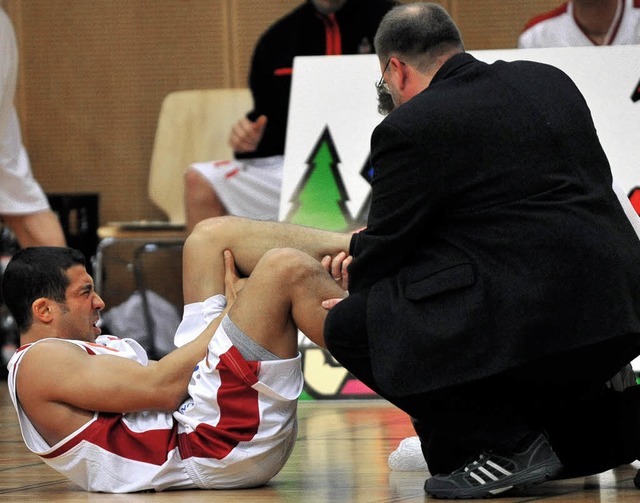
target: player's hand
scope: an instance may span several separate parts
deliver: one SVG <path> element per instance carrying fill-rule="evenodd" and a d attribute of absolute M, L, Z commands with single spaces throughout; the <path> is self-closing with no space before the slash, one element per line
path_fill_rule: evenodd
<path fill-rule="evenodd" d="M 263 135 L 267 122 L 267 118 L 264 114 L 257 118 L 255 122 L 250 121 L 248 118 L 244 117 L 237 122 L 232 128 L 229 139 L 229 144 L 232 148 L 234 152 L 243 153 L 248 153 L 256 150 Z"/>
<path fill-rule="evenodd" d="M 246 278 L 240 278 L 235 264 L 234 258 L 230 250 L 224 250 L 225 276 L 225 295 L 228 305 L 234 304 L 237 299 L 237 295 L 244 286 L 246 282 Z"/>

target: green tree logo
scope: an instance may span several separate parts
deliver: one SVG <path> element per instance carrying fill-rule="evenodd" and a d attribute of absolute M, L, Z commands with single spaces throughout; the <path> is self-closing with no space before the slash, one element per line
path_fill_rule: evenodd
<path fill-rule="evenodd" d="M 327 126 L 323 131 L 306 162 L 308 167 L 289 201 L 292 206 L 285 220 L 292 223 L 334 231 L 346 231 L 353 225 L 346 204 L 348 197 L 343 180 L 337 168 L 340 161 L 333 139 Z"/>

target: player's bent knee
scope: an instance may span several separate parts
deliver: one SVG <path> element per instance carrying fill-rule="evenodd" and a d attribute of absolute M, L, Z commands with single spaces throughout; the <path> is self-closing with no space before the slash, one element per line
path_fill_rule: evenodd
<path fill-rule="evenodd" d="M 292 248 L 275 248 L 266 252 L 260 261 L 256 269 L 274 276 L 281 285 L 284 282 L 291 284 L 298 284 L 313 275 L 315 276 L 320 271 L 324 271 L 321 265 L 314 258 L 299 250 Z"/>
<path fill-rule="evenodd" d="M 192 234 L 203 240 L 223 239 L 226 234 L 236 223 L 238 219 L 237 217 L 229 216 L 220 216 L 205 219 L 197 223 L 194 227 Z"/>

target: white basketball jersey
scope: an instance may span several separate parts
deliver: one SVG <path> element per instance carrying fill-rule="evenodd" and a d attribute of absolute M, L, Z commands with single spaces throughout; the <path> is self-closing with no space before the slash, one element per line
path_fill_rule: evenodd
<path fill-rule="evenodd" d="M 191 482 L 185 472 L 179 457 L 175 425 L 171 414 L 165 413 L 108 414 L 96 413 L 88 423 L 55 445 L 50 447 L 33 426 L 21 407 L 16 395 L 16 377 L 21 359 L 34 344 L 20 347 L 8 364 L 9 371 L 8 382 L 11 397 L 17 412 L 23 438 L 27 447 L 47 464 L 86 490 L 110 492 L 127 492 L 153 488 L 160 490 L 173 485 L 177 474 L 186 483 Z M 108 354 L 132 359 L 146 365 L 148 361 L 145 351 L 138 343 L 130 339 L 124 340 L 109 336 L 99 336 L 94 344 L 75 340 L 55 339 L 60 341 L 77 345 L 92 355 Z"/>
<path fill-rule="evenodd" d="M 528 22 L 518 41 L 518 48 L 570 47 L 575 46 L 592 46 L 596 44 L 582 30 L 575 20 L 573 10 L 573 2 L 568 2 L 553 10 L 535 17 Z M 614 19 L 602 45 L 621 45 L 640 44 L 640 0 L 620 0 Z"/>
<path fill-rule="evenodd" d="M 209 344 L 207 361 L 203 360 L 195 369 L 188 389 L 189 397 L 176 412 L 96 413 L 90 421 L 54 446 L 49 446 L 36 430 L 22 409 L 16 394 L 16 378 L 21 360 L 33 344 L 20 347 L 9 363 L 8 383 L 11 397 L 17 412 L 24 441 L 28 448 L 50 466 L 86 490 L 106 492 L 128 492 L 188 488 L 226 488 L 249 487 L 264 484 L 280 470 L 290 455 L 296 436 L 296 408 L 303 381 L 299 356 L 293 359 L 268 362 L 246 362 L 220 327 Z M 136 341 L 101 335 L 94 343 L 60 339 L 55 340 L 77 345 L 93 356 L 108 354 L 132 359 L 144 365 L 148 363 L 147 355 Z"/>

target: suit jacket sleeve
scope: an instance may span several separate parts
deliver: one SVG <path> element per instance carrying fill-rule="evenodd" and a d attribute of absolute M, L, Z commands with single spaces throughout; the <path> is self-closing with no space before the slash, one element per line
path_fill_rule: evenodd
<path fill-rule="evenodd" d="M 376 128 L 372 136 L 372 158 L 374 173 L 372 183 L 372 204 L 369 215 L 367 229 L 353 237 L 350 252 L 355 258 L 350 270 L 350 291 L 356 291 L 370 286 L 381 278 L 395 274 L 426 237 L 415 230 L 428 228 L 435 208 L 439 203 L 438 187 L 436 182 L 426 182 L 425 151 L 415 141 L 394 125 L 386 121 Z M 434 166 L 429 166 L 429 171 L 435 172 Z M 433 175 L 429 175 L 430 180 L 438 180 Z"/>

